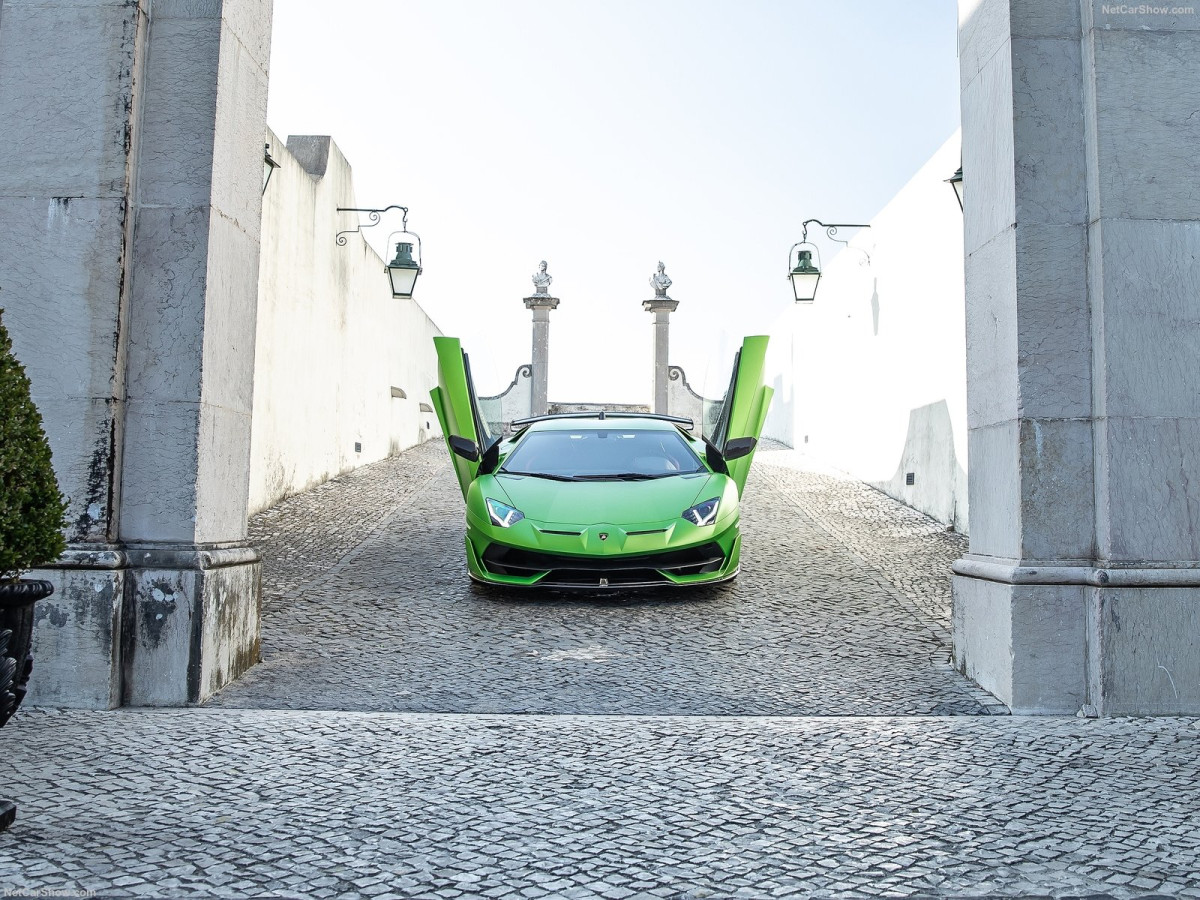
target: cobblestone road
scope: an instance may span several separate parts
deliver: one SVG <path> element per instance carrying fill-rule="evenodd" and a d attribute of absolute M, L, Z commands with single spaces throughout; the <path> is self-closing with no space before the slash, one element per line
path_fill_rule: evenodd
<path fill-rule="evenodd" d="M 5 729 L 8 792 L 22 799 L 16 830 L 0 838 L 0 883 L 7 891 L 94 890 L 103 896 L 374 898 L 731 898 L 878 896 L 1199 896 L 1200 723 L 1171 720 L 1024 719 L 1008 717 L 868 718 L 490 717 L 368 713 L 188 710 L 24 714 Z"/>
<path fill-rule="evenodd" d="M 465 571 L 462 502 L 442 444 L 433 441 L 398 458 L 376 464 L 280 506 L 254 522 L 254 538 L 265 554 L 263 664 L 212 702 L 217 706 L 497 713 L 685 715 L 979 714 L 1004 709 L 948 667 L 949 563 L 964 550 L 964 539 L 862 484 L 801 471 L 791 451 L 759 453 L 744 506 L 742 573 L 732 589 L 661 592 L 614 599 L 482 590 L 469 584 Z"/>
<path fill-rule="evenodd" d="M 477 593 L 464 581 L 460 502 L 440 446 L 434 443 L 324 485 L 255 519 L 255 539 L 265 550 L 264 663 L 202 710 L 24 711 L 0 733 L 7 765 L 4 792 L 21 804 L 17 824 L 0 838 L 0 887 L 8 897 L 80 891 L 113 898 L 544 898 L 997 897 L 1200 897 L 1200 720 L 1014 718 L 945 665 L 949 616 L 947 565 L 963 550 L 963 539 L 862 485 L 804 470 L 791 451 L 760 453 L 746 503 L 744 572 L 733 591 L 651 596 L 629 601 Z"/>

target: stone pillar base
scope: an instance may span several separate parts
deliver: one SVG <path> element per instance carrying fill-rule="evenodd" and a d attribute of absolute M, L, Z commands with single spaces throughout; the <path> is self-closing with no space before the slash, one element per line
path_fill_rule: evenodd
<path fill-rule="evenodd" d="M 239 544 L 210 547 L 113 547 L 68 550 L 54 568 L 34 571 L 31 576 L 51 581 L 56 593 L 35 606 L 34 669 L 25 703 L 30 706 L 112 709 L 122 705 L 180 706 L 202 702 L 258 661 L 260 649 L 261 562 L 256 550 Z"/>
<path fill-rule="evenodd" d="M 72 549 L 65 552 L 55 568 L 36 570 L 30 577 L 46 579 L 54 585 L 54 594 L 36 604 L 33 642 L 34 668 L 24 705 L 98 709 L 111 709 L 121 705 L 121 627 L 126 581 L 126 553 L 114 548 Z"/>
<path fill-rule="evenodd" d="M 248 546 L 225 546 L 213 547 L 168 548 L 158 547 L 128 547 L 130 564 L 123 646 L 123 703 L 135 706 L 178 706 L 200 703 L 255 664 L 260 658 L 261 564 L 257 551 Z"/>
<path fill-rule="evenodd" d="M 1145 715 L 1200 713 L 1200 568 L 1113 569 L 1084 566 L 1020 566 L 966 557 L 954 565 L 954 654 L 957 667 L 1020 714 Z"/>

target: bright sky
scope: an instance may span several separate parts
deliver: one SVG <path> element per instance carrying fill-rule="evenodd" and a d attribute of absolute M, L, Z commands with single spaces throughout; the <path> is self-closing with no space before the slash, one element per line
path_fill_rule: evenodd
<path fill-rule="evenodd" d="M 787 253 L 807 217 L 832 222 L 869 222 L 959 125 L 956 0 L 505 0 L 275 0 L 268 123 L 279 134 L 331 134 L 352 164 L 359 206 L 406 205 L 424 247 L 424 271 L 414 296 L 445 333 L 463 338 L 483 394 L 500 390 L 531 355 L 530 315 L 522 303 L 540 259 L 547 259 L 560 309 L 551 314 L 550 401 L 649 402 L 651 391 L 651 315 L 641 308 L 660 258 L 673 282 L 672 357 L 698 386 L 717 340 L 764 332 L 793 303 L 786 275 Z M 396 217 L 367 233 L 380 252 Z"/>

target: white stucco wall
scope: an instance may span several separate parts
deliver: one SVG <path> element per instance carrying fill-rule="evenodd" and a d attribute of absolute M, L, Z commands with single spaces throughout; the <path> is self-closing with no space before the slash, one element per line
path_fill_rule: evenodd
<path fill-rule="evenodd" d="M 765 432 L 963 531 L 967 530 L 965 348 L 962 214 L 946 181 L 960 164 L 960 137 L 949 139 L 888 205 L 839 252 L 818 226 L 810 226 L 809 237 L 820 249 L 824 273 L 813 305 L 793 304 L 774 326 L 768 376 L 777 393 Z M 804 216 L 838 222 L 836 211 L 804 210 Z M 908 472 L 914 473 L 914 485 L 904 484 Z"/>
<path fill-rule="evenodd" d="M 251 457 L 250 512 L 259 511 L 290 495 L 363 464 L 376 461 L 440 433 L 435 415 L 428 409 L 429 391 L 436 383 L 436 359 L 431 338 L 442 333 L 415 300 L 393 299 L 382 259 L 355 233 L 344 247 L 334 244 L 337 232 L 357 225 L 357 214 L 336 212 L 337 208 L 372 204 L 355 202 L 350 166 L 334 143 L 323 137 L 289 137 L 288 145 L 268 131 L 271 154 L 278 164 L 264 196 Z M 389 230 L 399 226 L 386 219 L 376 228 Z"/>

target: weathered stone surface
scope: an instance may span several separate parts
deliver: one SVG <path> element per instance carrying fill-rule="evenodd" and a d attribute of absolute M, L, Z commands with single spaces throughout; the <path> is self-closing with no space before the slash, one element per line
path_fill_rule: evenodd
<path fill-rule="evenodd" d="M 139 3 L 65 2 L 59 3 L 5 2 L 0 49 L 0 119 L 6 123 L 0 134 L 0 153 L 9 161 L 0 172 L 0 195 L 6 204 L 13 197 L 120 199 L 125 196 L 132 124 L 129 117 L 133 101 L 135 70 L 138 64 L 138 25 Z M 104 249 L 119 253 L 119 245 Z M 25 227 L 42 225 L 36 220 Z"/>
<path fill-rule="evenodd" d="M 970 376 L 967 383 L 968 428 L 972 430 L 991 426 L 1012 420 L 1019 403 L 1017 281 L 1015 232 L 1010 228 L 967 255 L 965 263 L 966 286 L 972 298 L 966 312 L 966 344 Z"/>
<path fill-rule="evenodd" d="M 1091 226 L 1092 244 L 1103 249 L 1092 275 L 1098 302 L 1099 333 L 1096 352 L 1104 377 L 1097 401 L 1098 410 L 1112 417 L 1200 417 L 1200 392 L 1196 388 L 1196 372 L 1200 372 L 1200 272 L 1195 261 L 1200 255 L 1200 222 L 1181 223 L 1125 220 L 1103 220 Z"/>
<path fill-rule="evenodd" d="M 1013 72 L 1006 55 L 1002 51 L 990 57 L 978 73 L 968 75 L 966 69 L 962 69 L 962 163 L 968 199 L 964 214 L 964 247 L 969 261 L 976 251 L 1012 227 L 1016 207 L 1015 150 L 1012 126 L 1013 106 Z M 968 286 L 972 276 L 968 268 Z"/>
<path fill-rule="evenodd" d="M 131 560 L 127 642 L 124 649 L 125 703 L 137 706 L 180 706 L 204 701 L 224 685 L 239 676 L 258 660 L 260 609 L 255 601 L 259 595 L 261 567 L 253 551 L 236 549 L 175 551 L 150 548 L 130 550 Z"/>
<path fill-rule="evenodd" d="M 125 443 L 122 485 L 121 536 L 127 540 L 164 540 L 190 543 L 195 540 L 196 526 L 194 514 L 187 516 L 172 515 L 173 510 L 196 508 L 197 433 L 200 411 L 197 403 L 163 401 L 152 402 L 133 399 L 128 403 L 125 419 Z"/>
<path fill-rule="evenodd" d="M 1186 713 L 1200 714 L 1200 654 L 1196 653 L 1195 636 L 1200 630 L 1200 588 L 1096 588 L 1092 601 L 1097 607 L 1097 647 L 1095 663 L 1099 682 L 1100 712 L 1106 715 L 1146 715 Z"/>
<path fill-rule="evenodd" d="M 35 675 L 31 678 L 26 702 L 30 705 L 100 709 L 116 708 L 121 702 L 121 621 L 126 573 L 120 569 L 64 569 L 38 570 L 37 575 L 54 584 L 55 593 L 35 606 L 33 649 L 35 661 Z"/>
<path fill-rule="evenodd" d="M 1086 703 L 1086 623 L 1085 588 L 1081 585 L 1016 585 L 954 575 L 955 663 L 962 671 L 997 696 L 1017 714 L 1074 714 Z"/>
<path fill-rule="evenodd" d="M 967 504 L 957 500 L 966 493 L 966 473 L 956 456 L 952 421 L 946 402 L 940 401 L 911 411 L 903 453 L 895 474 L 888 482 L 878 482 L 873 485 L 917 510 L 952 526 L 960 533 L 967 533 Z M 915 476 L 912 486 L 905 483 L 908 472 Z"/>
<path fill-rule="evenodd" d="M 1165 691 L 1163 678 L 1144 662 L 1166 652 L 1177 671 L 1192 672 L 1200 663 L 1200 589 L 1195 574 L 1200 555 L 1200 340 L 1200 280 L 1193 262 L 1200 245 L 1200 196 L 1186 174 L 1199 135 L 1197 72 L 1200 38 L 1195 15 L 1147 13 L 1136 6 L 1083 4 L 1063 3 L 968 2 L 961 4 L 966 212 L 971 554 L 956 567 L 956 645 L 960 664 L 1018 711 L 1062 711 L 1078 700 L 1089 710 L 1192 711 L 1191 694 Z M 1101 595 L 1114 577 L 1131 590 L 1141 627 L 1118 630 Z"/>
<path fill-rule="evenodd" d="M 1086 235 L 1083 225 L 1022 224 L 1015 237 L 1017 315 L 1016 336 L 1016 356 L 1018 392 L 1016 414 L 1040 419 L 1090 417 L 1093 401 L 1090 314 L 1088 309 Z"/>
<path fill-rule="evenodd" d="M 1023 38 L 1078 38 L 1080 24 L 1080 3 L 1076 0 L 963 0 L 959 5 L 959 55 L 963 84 L 976 74 L 990 58 L 1001 52 L 1012 37 Z"/>
<path fill-rule="evenodd" d="M 1165 419 L 1108 417 L 1097 429 L 1097 439 L 1100 443 L 1105 464 L 1098 474 L 1096 491 L 1099 507 L 1098 552 L 1102 559 L 1133 562 L 1145 560 L 1192 565 L 1200 558 L 1200 419 L 1188 418 Z"/>
<path fill-rule="evenodd" d="M 127 395 L 130 402 L 196 402 L 201 391 L 205 317 L 203 298 L 206 289 L 210 211 L 203 206 L 157 207 L 139 209 L 133 247 L 139 266 L 144 264 L 133 284 L 129 317 Z M 127 445 L 147 444 L 147 438 L 132 431 Z"/>
<path fill-rule="evenodd" d="M 1093 556 L 1095 545 L 1095 496 L 1080 489 L 1082 485 L 1091 485 L 1094 465 L 1092 424 L 1087 420 L 1026 418 L 1019 423 L 1020 507 L 1019 525 L 1020 545 L 1016 558 L 1027 560 L 1087 560 Z"/>
<path fill-rule="evenodd" d="M 1078 32 L 1064 37 L 1014 37 L 1010 44 L 1014 114 L 1011 122 L 1015 155 L 1013 168 L 1006 174 L 1015 180 L 1015 220 L 1022 228 L 1032 224 L 1053 225 L 1077 225 L 1087 219 L 1084 117 L 1079 95 L 1082 83 L 1082 55 Z"/>
<path fill-rule="evenodd" d="M 545 415 L 548 409 L 548 377 L 550 312 L 558 307 L 560 300 L 554 297 L 535 295 L 524 298 L 524 305 L 532 312 L 531 415 Z"/>
<path fill-rule="evenodd" d="M 1020 429 L 1015 421 L 985 427 L 973 427 L 968 434 L 968 454 L 971 472 L 968 487 L 971 516 L 970 545 L 973 553 L 1008 559 L 1020 559 L 1023 539 L 1020 532 L 1021 486 L 1010 476 L 1020 461 Z"/>
<path fill-rule="evenodd" d="M 297 160 L 307 173 L 315 177 L 321 177 L 325 175 L 327 169 L 331 140 L 330 135 L 289 135 L 286 144 L 287 149 Z"/>
<path fill-rule="evenodd" d="M 1091 184 L 1090 213 L 1091 217 L 1189 221 L 1196 218 L 1197 197 L 1192 166 L 1195 146 L 1200 142 L 1200 118 L 1194 114 L 1200 106 L 1200 84 L 1193 78 L 1200 55 L 1200 30 L 1164 29 L 1160 28 L 1145 31 L 1131 26 L 1116 29 L 1096 28 L 1088 36 L 1089 73 L 1094 80 L 1094 106 L 1087 107 L 1088 128 L 1094 132 L 1090 176 Z M 1196 20 L 1196 15 L 1179 17 Z"/>
<path fill-rule="evenodd" d="M 349 163 L 329 137 L 289 139 L 288 147 L 268 129 L 266 137 L 278 166 L 263 197 L 263 248 L 256 308 L 249 508 L 254 513 L 349 470 L 399 452 L 439 432 L 428 394 L 438 381 L 433 339 L 440 331 L 416 300 L 393 299 L 383 261 L 359 234 L 342 235 L 345 245 L 336 244 L 335 234 L 352 230 L 361 217 L 356 213 L 338 213 L 336 209 L 358 207 Z M 529 367 L 524 368 L 504 405 L 511 406 L 507 419 L 529 416 Z M 323 156 L 318 175 L 307 172 L 291 147 L 320 146 Z M 243 345 L 248 332 L 218 326 L 223 341 L 234 347 Z M 500 422 L 499 403 L 487 404 L 484 417 Z M 380 229 L 400 224 L 402 216 L 393 209 Z M 477 383 L 478 394 L 493 393 L 494 385 Z M 230 407 L 243 402 L 231 391 Z"/>

